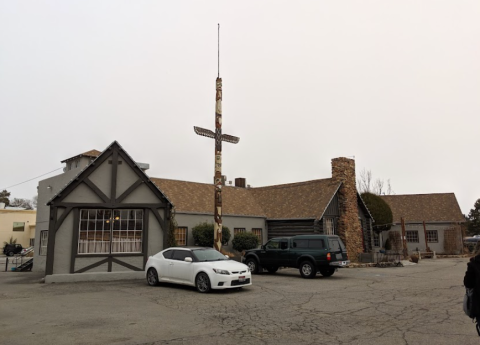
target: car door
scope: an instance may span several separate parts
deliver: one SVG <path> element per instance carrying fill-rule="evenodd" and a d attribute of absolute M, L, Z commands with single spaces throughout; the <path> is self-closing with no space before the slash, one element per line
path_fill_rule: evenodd
<path fill-rule="evenodd" d="M 171 271 L 171 279 L 183 283 L 193 283 L 193 262 L 186 262 L 185 259 L 187 257 L 193 258 L 192 252 L 188 250 L 175 250 L 173 254 L 172 260 Z"/>
<path fill-rule="evenodd" d="M 163 253 L 163 258 L 159 258 L 155 261 L 158 266 L 158 275 L 160 280 L 170 280 L 171 278 L 171 268 L 173 264 L 172 262 L 173 260 L 172 258 L 174 250 L 168 250 L 164 252 Z"/>
<path fill-rule="evenodd" d="M 261 251 L 260 256 L 261 265 L 277 265 L 277 262 L 281 246 L 281 239 L 272 239 L 265 244 L 264 248 L 265 249 Z"/>

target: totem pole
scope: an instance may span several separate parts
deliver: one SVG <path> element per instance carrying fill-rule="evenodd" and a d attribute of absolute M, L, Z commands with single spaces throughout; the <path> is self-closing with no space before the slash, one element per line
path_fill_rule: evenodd
<path fill-rule="evenodd" d="M 219 251 L 221 250 L 222 240 L 222 185 L 223 187 L 222 178 L 222 141 L 230 142 L 235 144 L 239 142 L 240 138 L 230 135 L 222 134 L 222 80 L 219 76 L 219 67 L 218 69 L 218 75 L 216 81 L 216 95 L 215 118 L 215 133 L 210 130 L 194 126 L 195 133 L 199 135 L 215 139 L 215 163 L 214 184 L 215 188 L 214 201 L 214 248 Z M 218 31 L 220 26 L 218 24 Z"/>

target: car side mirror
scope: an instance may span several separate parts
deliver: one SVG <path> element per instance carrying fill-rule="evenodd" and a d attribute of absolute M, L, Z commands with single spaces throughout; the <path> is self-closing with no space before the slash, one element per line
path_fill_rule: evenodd
<path fill-rule="evenodd" d="M 184 261 L 187 262 L 192 262 L 193 261 L 191 257 L 185 257 Z"/>

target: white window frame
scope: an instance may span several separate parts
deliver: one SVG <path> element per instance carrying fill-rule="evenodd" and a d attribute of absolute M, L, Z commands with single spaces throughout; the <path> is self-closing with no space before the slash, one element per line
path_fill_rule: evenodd
<path fill-rule="evenodd" d="M 409 243 L 419 243 L 419 234 L 418 230 L 406 230 L 406 242 Z"/>
<path fill-rule="evenodd" d="M 40 231 L 40 236 L 39 251 L 39 255 L 41 256 L 45 256 L 47 255 L 48 239 L 48 230 L 44 230 Z"/>
<path fill-rule="evenodd" d="M 325 218 L 324 221 L 325 221 L 325 225 L 324 234 L 327 235 L 336 235 L 335 223 L 335 219 L 333 218 Z"/>
<path fill-rule="evenodd" d="M 137 253 L 142 253 L 143 243 L 143 237 L 144 213 L 143 209 L 81 209 L 78 227 L 79 235 L 77 246 L 77 253 L 82 255 L 95 254 Z"/>
<path fill-rule="evenodd" d="M 426 233 L 427 242 L 430 243 L 438 243 L 438 230 L 427 230 Z"/>

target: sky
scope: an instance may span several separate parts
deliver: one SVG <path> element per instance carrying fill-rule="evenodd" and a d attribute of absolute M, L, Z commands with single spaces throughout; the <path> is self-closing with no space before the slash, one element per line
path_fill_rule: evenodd
<path fill-rule="evenodd" d="M 193 126 L 215 129 L 215 80 L 217 76 L 217 24 L 220 23 L 220 75 L 223 80 L 223 133 L 241 137 L 238 144 L 223 143 L 223 173 L 229 181 L 243 176 L 252 187 L 305 181 L 331 177 L 331 158 L 342 157 L 354 158 L 357 172 L 371 171 L 374 179 L 389 180 L 394 194 L 455 193 L 463 213 L 468 213 L 480 195 L 479 129 L 480 125 L 480 1 L 407 0 L 399 1 L 194 1 L 65 1 L 0 1 L 0 189 L 8 188 L 12 197 L 32 199 L 39 180 L 61 173 L 62 160 L 92 149 L 103 150 L 116 139 L 136 161 L 150 164 L 149 176 L 206 183 L 212 183 L 214 171 L 214 141 L 194 134 Z"/>

